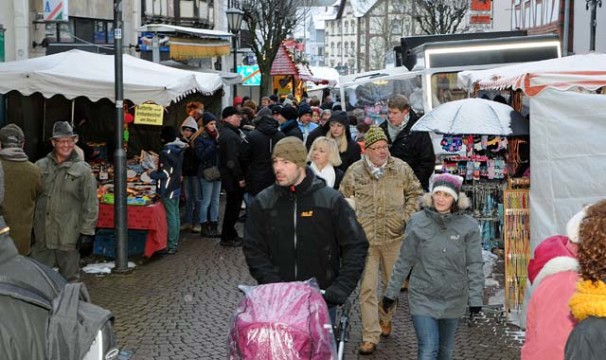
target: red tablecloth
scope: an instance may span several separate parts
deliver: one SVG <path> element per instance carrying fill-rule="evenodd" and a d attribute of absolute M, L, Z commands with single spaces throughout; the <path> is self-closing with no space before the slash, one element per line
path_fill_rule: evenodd
<path fill-rule="evenodd" d="M 165 210 L 162 204 L 160 202 L 146 206 L 127 206 L 127 228 L 137 230 L 147 230 L 148 232 L 145 246 L 144 257 L 150 257 L 155 252 L 166 248 L 167 244 L 167 227 Z M 114 206 L 107 204 L 100 204 L 97 225 L 98 228 L 114 228 Z"/>

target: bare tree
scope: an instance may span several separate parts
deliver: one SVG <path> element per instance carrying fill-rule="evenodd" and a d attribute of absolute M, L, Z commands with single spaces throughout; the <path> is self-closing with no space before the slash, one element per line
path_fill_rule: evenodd
<path fill-rule="evenodd" d="M 469 0 L 414 0 L 417 7 L 417 14 L 415 18 L 423 32 L 430 35 L 437 34 L 447 34 L 455 32 L 465 16 L 469 6 Z"/>
<path fill-rule="evenodd" d="M 301 20 L 297 16 L 296 10 L 302 5 L 304 0 L 245 0 L 242 4 L 242 10 L 244 14 L 243 20 L 246 21 L 249 30 L 254 38 L 251 45 L 251 50 L 255 54 L 261 75 L 261 84 L 260 93 L 263 95 L 271 93 L 271 77 L 270 73 L 272 65 L 282 41 L 292 34 L 298 21 Z"/>

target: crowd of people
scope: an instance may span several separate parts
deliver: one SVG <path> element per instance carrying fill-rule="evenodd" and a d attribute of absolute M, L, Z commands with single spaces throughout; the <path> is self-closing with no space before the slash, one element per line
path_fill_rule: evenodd
<path fill-rule="evenodd" d="M 433 174 L 435 156 L 429 134 L 409 131 L 418 119 L 404 95 L 394 95 L 387 103 L 387 120 L 378 126 L 366 121 L 363 110 L 343 111 L 337 103 L 305 98 L 299 103 L 289 97 L 280 100 L 275 95 L 263 97 L 259 106 L 251 99 L 237 97 L 218 116 L 204 109 L 203 103 L 187 103 L 187 117 L 177 126 L 163 126 L 159 134 L 162 144 L 157 168 L 146 170 L 150 178 L 157 180 L 158 194 L 165 209 L 168 232 L 166 255 L 177 253 L 182 232 L 191 231 L 207 238 L 219 238 L 221 246 L 241 247 L 252 277 L 260 284 L 317 279 L 334 324 L 337 309 L 358 286 L 362 331 L 358 352 L 363 355 L 374 354 L 382 338 L 390 336 L 400 292 L 405 291 L 418 344 L 418 359 L 453 359 L 454 340 L 459 320 L 465 312 L 478 313 L 482 310 L 484 280 L 481 238 L 477 220 L 464 213 L 470 202 L 461 190 L 463 178 L 449 174 Z M 92 242 L 98 213 L 97 184 L 90 168 L 77 151 L 78 136 L 67 121 L 54 123 L 51 140 L 53 151 L 33 164 L 23 150 L 25 138 L 22 130 L 13 124 L 0 128 L 0 197 L 1 201 L 0 228 L 0 268 L 15 261 L 17 253 L 53 267 L 69 282 L 79 281 L 80 250 Z M 606 312 L 602 304 L 605 300 L 606 201 L 600 201 L 581 210 L 568 223 L 566 236 L 549 237 L 538 246 L 528 269 L 530 284 L 527 294 L 527 339 L 522 351 L 522 359 L 599 359 L 602 354 Z M 225 212 L 219 213 L 220 192 L 225 191 Z M 236 228 L 237 221 L 245 221 L 243 235 Z M 10 226 L 11 238 L 2 234 Z"/>

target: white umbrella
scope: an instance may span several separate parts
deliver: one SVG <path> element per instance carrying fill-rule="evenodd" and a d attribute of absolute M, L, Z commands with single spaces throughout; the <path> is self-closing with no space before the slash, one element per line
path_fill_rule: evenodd
<path fill-rule="evenodd" d="M 467 134 L 490 135 L 529 135 L 528 121 L 518 112 L 508 105 L 494 101 L 476 98 L 469 98 L 445 103 L 440 105 L 420 118 L 410 131 L 418 131 L 433 132 L 441 134 Z"/>

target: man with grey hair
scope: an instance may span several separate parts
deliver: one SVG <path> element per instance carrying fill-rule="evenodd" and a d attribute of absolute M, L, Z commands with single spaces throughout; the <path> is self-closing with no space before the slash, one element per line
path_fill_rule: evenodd
<path fill-rule="evenodd" d="M 96 194 L 97 184 L 89 165 L 80 158 L 74 150 L 78 136 L 67 121 L 59 121 L 54 124 L 51 140 L 54 150 L 45 157 L 35 162 L 41 172 L 44 185 L 43 191 L 38 197 L 35 212 L 34 231 L 35 241 L 32 251 L 32 257 L 44 264 L 53 267 L 56 261 L 59 268 L 59 273 L 71 282 L 77 282 L 80 276 L 79 272 L 80 246 L 84 244 L 92 244 L 92 237 L 95 232 L 98 213 L 98 202 Z"/>
<path fill-rule="evenodd" d="M 31 236 L 34 218 L 34 212 L 37 197 L 42 190 L 42 183 L 40 171 L 28 158 L 23 149 L 25 141 L 24 133 L 20 127 L 14 124 L 9 124 L 0 129 L 0 161 L 5 173 L 5 195 L 4 200 L 0 202 L 0 211 L 11 230 L 12 237 L 18 250 L 21 255 L 29 255 L 31 251 Z"/>

